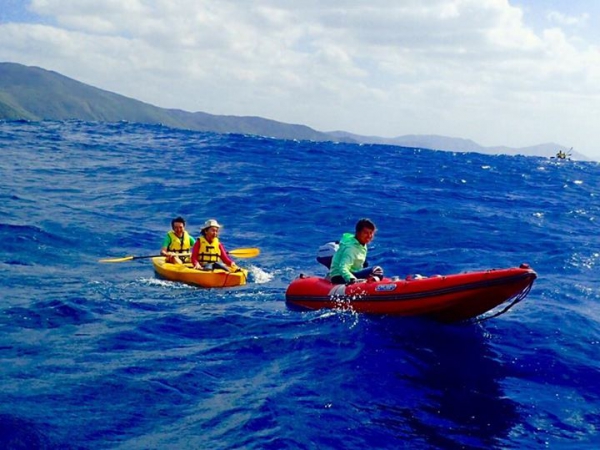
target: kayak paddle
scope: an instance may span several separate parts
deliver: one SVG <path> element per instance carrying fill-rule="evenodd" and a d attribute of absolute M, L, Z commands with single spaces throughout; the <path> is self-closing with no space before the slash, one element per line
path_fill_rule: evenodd
<path fill-rule="evenodd" d="M 258 248 L 239 248 L 226 252 L 230 255 L 235 257 L 244 259 L 245 258 L 253 258 L 259 255 L 260 253 L 260 249 Z"/>
<path fill-rule="evenodd" d="M 105 263 L 117 263 L 135 260 L 139 259 L 143 259 L 157 257 L 164 256 L 159 254 L 157 255 L 133 256 L 127 256 L 118 258 L 102 259 L 98 260 L 98 262 Z"/>
<path fill-rule="evenodd" d="M 240 248 L 229 251 L 228 250 L 228 254 L 238 258 L 254 258 L 260 254 L 260 249 L 256 248 Z M 144 259 L 163 256 L 159 254 L 157 255 L 133 256 L 128 256 L 117 258 L 101 259 L 97 262 L 106 263 L 117 263 L 135 260 L 140 259 Z M 178 255 L 185 256 L 189 256 L 189 253 L 182 253 Z"/>

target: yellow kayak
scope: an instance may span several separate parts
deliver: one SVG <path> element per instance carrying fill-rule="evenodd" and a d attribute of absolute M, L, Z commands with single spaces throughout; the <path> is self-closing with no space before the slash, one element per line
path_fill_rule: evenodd
<path fill-rule="evenodd" d="M 248 271 L 241 268 L 235 272 L 231 272 L 221 269 L 209 270 L 201 270 L 193 269 L 190 264 L 176 264 L 166 263 L 164 257 L 154 257 L 152 260 L 155 271 L 159 277 L 172 281 L 176 281 L 207 288 L 215 288 L 241 286 L 246 284 Z"/>

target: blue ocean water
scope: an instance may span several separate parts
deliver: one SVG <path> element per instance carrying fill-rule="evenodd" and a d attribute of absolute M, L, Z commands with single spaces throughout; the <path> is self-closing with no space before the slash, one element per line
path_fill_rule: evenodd
<path fill-rule="evenodd" d="M 600 366 L 599 251 L 597 233 L 600 169 L 597 163 L 435 151 L 387 146 L 285 141 L 258 137 L 204 133 L 125 123 L 111 124 L 72 122 L 0 123 L 0 233 L 1 301 L 0 320 L 0 448 L 103 449 L 482 449 L 597 448 L 600 444 Z M 337 311 L 300 312 L 289 309 L 284 302 L 286 285 L 300 274 L 325 273 L 314 259 L 318 245 L 341 236 L 361 217 L 371 217 L 380 229 L 370 249 L 370 261 L 384 266 L 388 275 L 446 274 L 529 263 L 539 275 L 528 297 L 504 315 L 477 324 L 445 325 L 419 318 L 372 317 Z M 259 247 L 260 257 L 236 261 L 251 271 L 249 285 L 225 290 L 206 290 L 156 279 L 149 259 L 113 264 L 98 264 L 98 258 L 156 254 L 173 217 L 183 214 L 193 235 L 207 218 L 217 218 L 224 226 L 220 237 L 228 248 Z"/>

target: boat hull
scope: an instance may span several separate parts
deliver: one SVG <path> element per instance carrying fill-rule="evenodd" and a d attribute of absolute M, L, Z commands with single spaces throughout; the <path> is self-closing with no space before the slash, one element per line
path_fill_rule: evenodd
<path fill-rule="evenodd" d="M 166 263 L 164 257 L 156 257 L 152 259 L 155 272 L 159 277 L 167 280 L 185 283 L 206 288 L 218 288 L 240 286 L 246 284 L 248 271 L 240 268 L 239 271 L 234 272 L 218 269 L 212 271 L 198 270 L 192 268 L 190 264 L 176 264 Z"/>
<path fill-rule="evenodd" d="M 299 277 L 290 284 L 286 292 L 286 301 L 289 305 L 307 310 L 330 309 L 352 310 L 360 313 L 405 316 L 427 316 L 445 322 L 455 322 L 475 318 L 507 302 L 522 300 L 528 293 L 538 275 L 525 264 L 518 268 L 496 269 L 443 276 L 436 276 L 427 278 L 398 280 L 386 278 L 378 282 L 363 282 L 350 285 L 332 285 L 329 280 L 318 277 Z"/>

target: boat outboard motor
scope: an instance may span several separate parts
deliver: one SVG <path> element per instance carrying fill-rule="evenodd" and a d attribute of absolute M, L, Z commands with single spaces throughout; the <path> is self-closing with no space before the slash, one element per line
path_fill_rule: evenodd
<path fill-rule="evenodd" d="M 321 264 L 325 266 L 330 269 L 331 264 L 333 257 L 335 253 L 339 247 L 339 242 L 329 242 L 322 245 L 318 248 L 316 260 Z"/>

